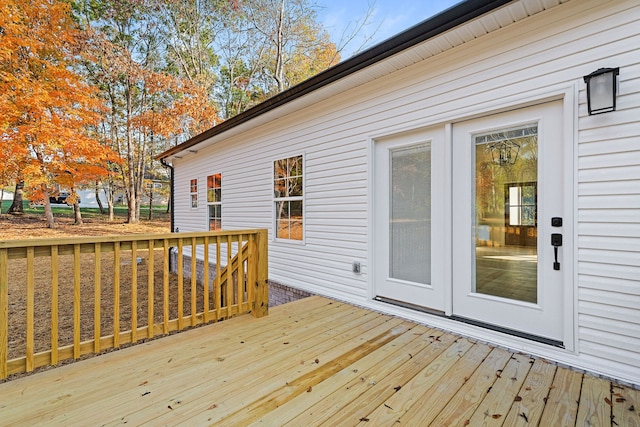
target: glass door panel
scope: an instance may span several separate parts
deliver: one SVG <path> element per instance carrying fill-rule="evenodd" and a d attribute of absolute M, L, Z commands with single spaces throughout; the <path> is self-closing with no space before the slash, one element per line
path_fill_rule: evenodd
<path fill-rule="evenodd" d="M 475 292 L 533 303 L 537 303 L 537 205 L 538 135 L 536 123 L 508 129 L 502 129 L 474 136 L 476 172 L 475 183 L 475 217 L 476 225 L 475 248 Z"/>
<path fill-rule="evenodd" d="M 565 323 L 565 295 L 571 291 L 571 255 L 567 244 L 556 251 L 552 243 L 554 236 L 567 231 L 570 211 L 566 195 L 572 183 L 566 167 L 571 164 L 571 143 L 563 135 L 563 101 L 554 101 L 457 123 L 453 126 L 452 177 L 452 310 L 455 317 L 472 323 L 556 345 L 563 345 L 571 324 Z M 553 220 L 562 217 L 566 220 L 564 226 Z"/>
<path fill-rule="evenodd" d="M 431 186 L 430 147 L 427 143 L 422 145 L 392 150 L 390 154 L 390 170 L 389 225 L 390 253 L 389 257 L 390 263 L 389 272 L 391 278 L 423 284 L 430 284 L 431 239 L 430 235 L 431 203 Z"/>
<path fill-rule="evenodd" d="M 375 140 L 373 148 L 372 215 L 373 226 L 372 235 L 372 297 L 378 300 L 416 309 L 443 313 L 445 308 L 445 252 L 441 248 L 447 238 L 444 227 L 432 228 L 431 223 L 444 224 L 445 185 L 431 185 L 445 175 L 444 161 L 432 162 L 433 158 L 442 159 L 445 151 L 444 138 L 444 127 L 433 127 L 389 136 Z"/>

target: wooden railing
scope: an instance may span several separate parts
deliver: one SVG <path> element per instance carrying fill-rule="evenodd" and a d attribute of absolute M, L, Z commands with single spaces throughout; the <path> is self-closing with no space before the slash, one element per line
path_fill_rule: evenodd
<path fill-rule="evenodd" d="M 258 318 L 268 314 L 267 236 L 265 230 L 181 233 L 29 240 L 0 242 L 0 380 L 16 373 L 29 372 L 38 367 L 57 364 L 66 359 L 77 359 L 84 355 L 103 351 L 175 331 L 249 312 Z"/>

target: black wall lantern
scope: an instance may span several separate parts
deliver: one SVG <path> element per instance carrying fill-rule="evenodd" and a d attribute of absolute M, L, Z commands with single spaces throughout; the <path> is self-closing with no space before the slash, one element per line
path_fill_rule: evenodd
<path fill-rule="evenodd" d="M 604 113 L 616 110 L 616 97 L 617 77 L 619 73 L 619 68 L 601 68 L 583 78 L 587 86 L 587 91 L 588 111 L 589 115 Z"/>

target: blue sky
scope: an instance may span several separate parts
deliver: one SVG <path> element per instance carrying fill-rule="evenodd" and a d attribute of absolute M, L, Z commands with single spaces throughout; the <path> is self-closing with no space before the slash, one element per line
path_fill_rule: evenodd
<path fill-rule="evenodd" d="M 361 30 L 356 39 L 347 45 L 343 52 L 342 59 L 346 59 L 354 54 L 364 43 L 366 48 L 370 47 L 391 37 L 428 18 L 460 2 L 462 0 L 316 0 L 319 19 L 330 33 L 334 42 L 339 45 L 343 33 L 347 33 L 353 30 L 357 22 L 361 22 L 369 9 L 372 13 L 370 23 Z M 368 41 L 368 37 L 374 37 Z"/>

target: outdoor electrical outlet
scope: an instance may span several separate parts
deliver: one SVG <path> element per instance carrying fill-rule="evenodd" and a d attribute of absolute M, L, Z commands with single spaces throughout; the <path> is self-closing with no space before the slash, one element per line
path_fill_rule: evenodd
<path fill-rule="evenodd" d="M 362 273 L 361 272 L 361 266 L 360 262 L 354 261 L 352 264 L 352 272 L 358 274 Z"/>

